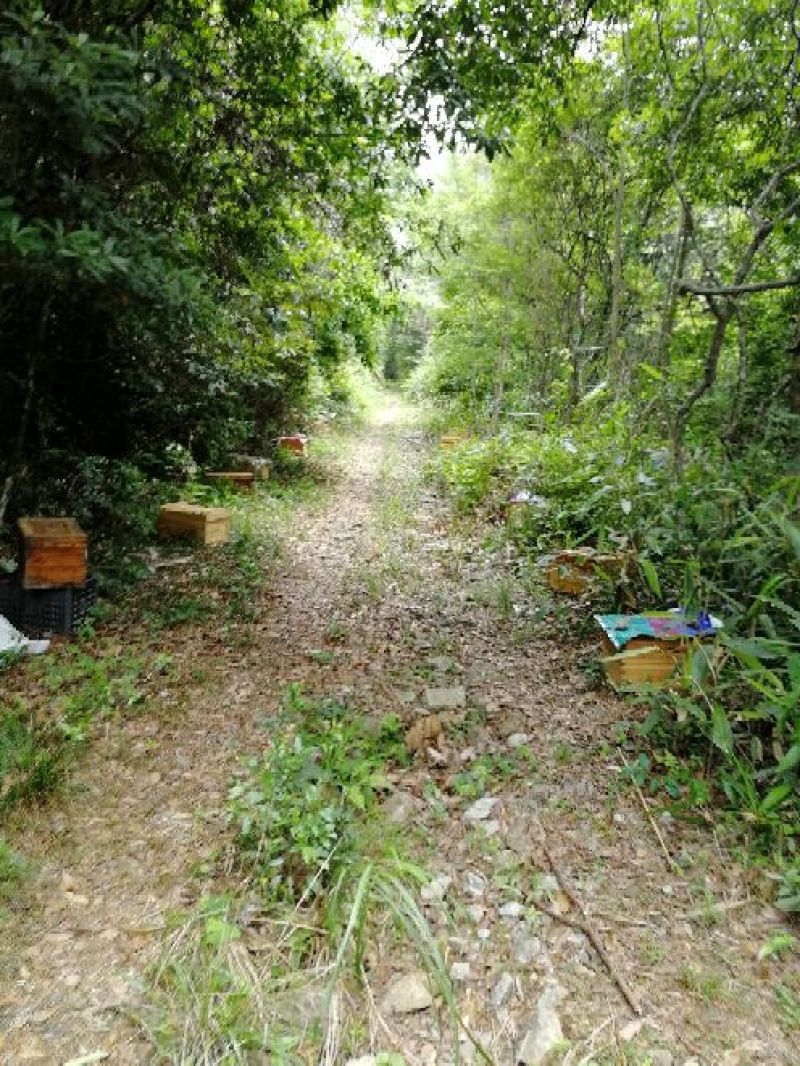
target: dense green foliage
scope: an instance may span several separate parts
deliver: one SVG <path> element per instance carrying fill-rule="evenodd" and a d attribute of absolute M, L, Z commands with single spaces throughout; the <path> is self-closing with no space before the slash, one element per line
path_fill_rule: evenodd
<path fill-rule="evenodd" d="M 98 498 L 114 484 L 119 498 L 136 495 L 137 472 L 167 473 L 167 445 L 184 445 L 198 461 L 221 461 L 238 449 L 260 449 L 304 397 L 312 367 L 330 377 L 350 355 L 369 361 L 391 248 L 383 220 L 384 188 L 409 141 L 389 127 L 395 104 L 376 76 L 343 47 L 342 30 L 310 2 L 208 4 L 199 2 L 125 5 L 118 16 L 104 4 L 13 3 L 0 20 L 0 389 L 5 414 L 0 424 L 0 482 L 17 507 L 56 506 L 87 484 Z"/>
<path fill-rule="evenodd" d="M 476 437 L 442 457 L 442 473 L 461 505 L 500 516 L 512 494 L 525 491 L 533 497 L 513 534 L 532 559 L 552 548 L 585 544 L 631 546 L 639 559 L 638 575 L 621 593 L 623 606 L 708 608 L 726 619 L 722 658 L 712 665 L 698 656 L 683 692 L 652 697 L 645 733 L 658 750 L 701 756 L 680 781 L 648 760 L 655 788 L 667 784 L 680 802 L 718 800 L 745 815 L 743 823 L 784 864 L 796 866 L 800 809 L 799 502 L 800 370 L 797 214 L 800 209 L 800 130 L 797 107 L 800 52 L 793 8 L 789 3 L 670 3 L 636 6 L 626 22 L 596 35 L 554 82 L 533 86 L 517 109 L 515 146 L 502 160 L 458 157 L 430 203 L 430 213 L 450 235 L 450 255 L 435 257 L 443 302 L 412 384 Z M 797 889 L 787 874 L 784 905 L 798 908 Z"/>

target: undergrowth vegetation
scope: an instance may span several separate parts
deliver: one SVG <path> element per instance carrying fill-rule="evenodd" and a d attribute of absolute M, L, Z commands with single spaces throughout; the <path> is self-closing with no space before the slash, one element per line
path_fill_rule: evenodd
<path fill-rule="evenodd" d="M 682 687 L 639 697 L 647 705 L 646 719 L 630 734 L 655 749 L 635 762 L 634 777 L 675 809 L 706 808 L 714 801 L 729 809 L 744 838 L 773 859 L 781 873 L 778 905 L 800 911 L 798 840 L 800 816 L 800 618 L 800 529 L 795 522 L 800 486 L 779 456 L 755 446 L 731 462 L 720 447 L 696 449 L 677 480 L 667 449 L 648 447 L 640 438 L 620 431 L 621 421 L 611 417 L 603 422 L 532 431 L 506 430 L 494 437 L 468 439 L 442 452 L 437 469 L 460 509 L 500 521 L 514 511 L 506 533 L 531 560 L 555 549 L 585 545 L 634 551 L 636 560 L 614 592 L 621 610 L 652 609 L 679 604 L 693 614 L 703 609 L 724 617 L 725 627 L 716 656 L 696 652 Z M 586 602 L 587 615 L 597 605 Z"/>
<path fill-rule="evenodd" d="M 800 349 L 797 330 L 798 138 L 796 86 L 800 49 L 786 29 L 794 18 L 790 5 L 778 3 L 769 10 L 722 0 L 709 26 L 705 4 L 667 3 L 635 6 L 569 63 L 560 92 L 536 91 L 520 104 L 509 154 L 491 161 L 464 153 L 452 160 L 428 203 L 425 219 L 436 236 L 418 259 L 418 292 L 434 277 L 438 298 L 411 381 L 415 394 L 435 404 L 438 428 L 451 433 L 440 469 L 458 507 L 497 519 L 513 513 L 508 533 L 531 564 L 547 552 L 585 545 L 630 553 L 620 582 L 607 582 L 593 606 L 710 612 L 725 622 L 715 655 L 695 654 L 676 690 L 647 694 L 640 740 L 651 746 L 635 773 L 666 800 L 725 807 L 745 840 L 782 872 L 781 905 L 796 911 L 800 807 L 800 468 Z M 589 603 L 582 619 L 570 611 L 575 628 L 591 628 Z"/>
<path fill-rule="evenodd" d="M 280 719 L 271 722 L 266 751 L 245 765 L 230 790 L 227 809 L 233 837 L 226 863 L 228 891 L 202 899 L 193 912 L 179 917 L 153 975 L 151 999 L 140 1019 L 164 1061 L 247 1063 L 249 1052 L 268 1049 L 273 1062 L 339 1062 L 360 1045 L 372 1024 L 371 972 L 379 965 L 381 946 L 399 939 L 417 958 L 456 1029 L 459 1020 L 443 955 L 418 902 L 418 888 L 428 880 L 423 870 L 404 857 L 402 844 L 379 818 L 379 800 L 388 787 L 387 772 L 408 762 L 399 722 L 389 717 L 379 725 L 336 701 L 309 699 L 294 685 L 287 691 Z"/>
<path fill-rule="evenodd" d="M 27 804 L 42 802 L 60 787 L 86 743 L 113 719 L 153 713 L 174 714 L 180 707 L 184 685 L 199 682 L 184 654 L 186 647 L 224 646 L 240 650 L 253 642 L 252 621 L 258 616 L 269 581 L 281 553 L 283 537 L 300 503 L 313 508 L 335 481 L 347 447 L 339 436 L 333 434 L 314 443 L 308 459 L 276 462 L 274 476 L 247 496 L 192 480 L 172 488 L 171 496 L 230 508 L 233 513 L 232 541 L 204 550 L 179 541 L 154 544 L 154 514 L 140 539 L 107 539 L 96 545 L 93 555 L 103 597 L 74 641 L 55 643 L 45 655 L 27 659 L 8 653 L 0 659 L 0 826 Z M 0 862 L 0 885 L 11 877 L 12 866 Z"/>

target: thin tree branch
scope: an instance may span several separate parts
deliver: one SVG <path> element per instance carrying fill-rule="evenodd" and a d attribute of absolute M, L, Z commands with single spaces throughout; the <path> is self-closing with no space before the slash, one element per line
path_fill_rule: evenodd
<path fill-rule="evenodd" d="M 800 277 L 785 279 L 779 279 L 772 281 L 745 283 L 727 286 L 721 285 L 713 285 L 709 286 L 691 279 L 682 279 L 678 281 L 677 286 L 680 292 L 703 297 L 712 297 L 716 296 L 733 297 L 750 293 L 756 293 L 791 288 L 800 286 Z"/>

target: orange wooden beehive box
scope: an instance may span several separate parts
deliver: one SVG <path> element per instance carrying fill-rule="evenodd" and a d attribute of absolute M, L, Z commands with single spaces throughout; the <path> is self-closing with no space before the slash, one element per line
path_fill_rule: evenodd
<path fill-rule="evenodd" d="M 21 539 L 21 564 L 22 586 L 26 589 L 43 589 L 70 586 L 82 586 L 86 583 L 88 574 L 88 558 L 87 537 L 73 518 L 22 517 L 17 521 Z"/>
<path fill-rule="evenodd" d="M 279 450 L 288 451 L 300 455 L 306 455 L 307 451 L 308 437 L 304 434 L 297 433 L 278 437 L 276 443 Z"/>

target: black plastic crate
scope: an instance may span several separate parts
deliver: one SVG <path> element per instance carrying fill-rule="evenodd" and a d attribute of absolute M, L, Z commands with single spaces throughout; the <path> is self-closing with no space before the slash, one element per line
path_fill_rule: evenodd
<path fill-rule="evenodd" d="M 55 634 L 74 635 L 83 623 L 87 621 L 90 611 L 97 601 L 97 580 L 90 577 L 83 586 L 48 589 L 24 589 L 17 581 L 0 583 L 0 613 L 4 614 L 12 624 L 30 637 L 48 636 Z"/>
<path fill-rule="evenodd" d="M 16 577 L 0 578 L 0 613 L 8 619 L 13 625 L 17 625 L 19 616 L 21 587 Z"/>

